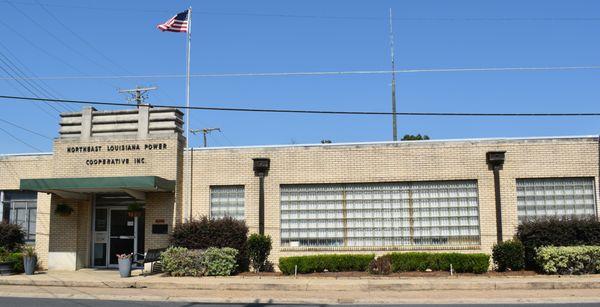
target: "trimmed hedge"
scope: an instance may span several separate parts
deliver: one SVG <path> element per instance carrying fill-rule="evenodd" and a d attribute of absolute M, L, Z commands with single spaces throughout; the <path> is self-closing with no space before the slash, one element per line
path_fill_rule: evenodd
<path fill-rule="evenodd" d="M 522 243 L 516 239 L 496 244 L 493 248 L 492 256 L 495 266 L 498 271 L 502 272 L 507 270 L 516 271 L 524 269 L 525 265 L 524 247 Z"/>
<path fill-rule="evenodd" d="M 206 250 L 190 250 L 184 247 L 170 247 L 161 254 L 161 259 L 163 270 L 171 276 L 229 276 L 234 272 L 237 266 L 236 262 L 237 250 L 228 247 L 218 248 L 211 247 Z"/>
<path fill-rule="evenodd" d="M 538 268 L 535 258 L 536 254 L 536 249 L 543 246 L 566 246 L 589 245 L 600 245 L 600 222 L 592 218 L 559 219 L 553 218 L 551 219 L 544 219 L 524 222 L 518 226 L 517 233 L 518 239 L 523 243 L 525 252 L 525 264 L 527 268 Z"/>
<path fill-rule="evenodd" d="M 548 274 L 589 274 L 600 273 L 600 246 L 564 246 L 562 247 L 548 246 L 546 247 L 542 247 L 537 250 L 536 260 L 542 271 Z"/>
<path fill-rule="evenodd" d="M 483 273 L 488 271 L 490 260 L 490 256 L 485 254 L 439 253 L 413 252 L 408 252 L 404 253 L 393 253 L 389 254 L 391 258 L 392 270 L 394 272 L 423 271 L 429 269 L 433 271 L 450 271 L 450 263 L 455 272 L 460 273 Z"/>
<path fill-rule="evenodd" d="M 160 255 L 163 272 L 167 273 L 171 276 L 201 276 L 205 274 L 206 268 L 203 264 L 203 251 L 199 250 L 190 250 L 184 247 L 170 247 Z"/>
<path fill-rule="evenodd" d="M 294 274 L 295 265 L 298 267 L 297 272 L 301 274 L 327 271 L 332 272 L 359 271 L 367 271 L 370 263 L 375 258 L 375 254 L 325 254 L 321 255 L 297 256 L 279 258 L 279 268 L 283 274 L 289 275 Z"/>

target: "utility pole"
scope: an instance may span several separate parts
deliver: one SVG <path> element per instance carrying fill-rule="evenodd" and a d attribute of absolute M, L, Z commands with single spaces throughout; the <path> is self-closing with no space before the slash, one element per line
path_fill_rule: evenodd
<path fill-rule="evenodd" d="M 190 185 L 189 208 L 189 212 L 190 220 L 192 219 L 193 209 L 192 211 L 193 199 L 193 159 L 194 150 L 193 146 L 188 146 L 190 149 Z M 207 135 L 213 131 L 221 131 L 220 128 L 205 128 L 201 129 L 191 129 L 188 131 L 194 135 L 199 133 L 203 133 L 203 147 L 207 147 Z M 188 144 L 190 143 L 188 139 Z"/>
<path fill-rule="evenodd" d="M 137 106 L 143 105 L 145 100 L 148 98 L 147 94 L 149 91 L 158 89 L 159 88 L 155 86 L 149 87 L 143 87 L 137 86 L 136 88 L 132 89 L 128 89 L 120 90 L 117 92 L 122 93 L 130 94 L 131 96 L 128 100 L 128 101 L 132 101 L 136 103 Z"/>
<path fill-rule="evenodd" d="M 213 131 L 217 131 L 221 132 L 220 128 L 205 128 L 201 129 L 190 129 L 190 132 L 193 134 L 202 133 L 203 135 L 203 147 L 207 147 L 207 134 L 211 133 Z"/>
<path fill-rule="evenodd" d="M 396 103 L 396 91 L 395 68 L 394 44 L 393 25 L 393 19 L 392 10 L 390 7 L 389 12 L 389 25 L 390 39 L 391 59 L 392 81 L 391 88 L 392 86 L 392 115 L 393 137 L 393 141 L 397 141 L 397 126 Z"/>

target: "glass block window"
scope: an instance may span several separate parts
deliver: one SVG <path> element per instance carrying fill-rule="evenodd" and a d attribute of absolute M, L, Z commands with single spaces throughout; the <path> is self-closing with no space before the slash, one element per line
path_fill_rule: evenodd
<path fill-rule="evenodd" d="M 349 184 L 281 185 L 281 246 L 352 247 L 454 246 L 479 245 L 480 239 L 477 186 L 476 181 L 442 181 L 436 182 L 384 183 Z"/>
<path fill-rule="evenodd" d="M 519 222 L 530 219 L 550 217 L 576 217 L 595 216 L 596 212 L 596 207 L 594 187 L 594 178 L 544 178 L 542 179 L 517 179 L 517 198 L 518 216 Z"/>
<path fill-rule="evenodd" d="M 244 220 L 244 186 L 212 186 L 210 189 L 210 208 L 211 218 L 216 219 L 222 218 L 228 216 L 240 220 Z"/>

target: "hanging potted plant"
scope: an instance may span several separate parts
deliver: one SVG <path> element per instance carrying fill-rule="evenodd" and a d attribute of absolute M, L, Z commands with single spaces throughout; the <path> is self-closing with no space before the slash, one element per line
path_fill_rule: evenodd
<path fill-rule="evenodd" d="M 73 212 L 73 208 L 65 204 L 62 203 L 57 205 L 54 212 L 59 215 L 62 216 L 68 216 Z"/>
<path fill-rule="evenodd" d="M 130 254 L 118 254 L 116 255 L 118 259 L 118 266 L 120 275 L 122 278 L 131 277 L 131 272 L 132 258 L 133 254 L 132 253 Z"/>
<path fill-rule="evenodd" d="M 132 203 L 130 204 L 129 204 L 127 209 L 128 211 L 128 216 L 131 217 L 138 217 L 142 215 L 143 209 L 142 205 L 138 203 Z"/>
<path fill-rule="evenodd" d="M 35 271 L 35 269 L 37 265 L 37 255 L 34 246 L 30 245 L 28 245 L 23 248 L 23 260 L 24 270 L 26 275 L 33 275 Z"/>

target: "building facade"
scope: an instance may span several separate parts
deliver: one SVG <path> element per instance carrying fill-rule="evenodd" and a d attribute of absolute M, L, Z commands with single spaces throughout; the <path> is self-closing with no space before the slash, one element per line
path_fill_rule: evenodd
<path fill-rule="evenodd" d="M 35 244 L 43 269 L 72 270 L 87 267 L 110 267 L 116 265 L 116 254 L 144 251 L 168 246 L 169 233 L 175 225 L 191 218 L 228 216 L 245 221 L 251 232 L 264 232 L 273 238 L 272 262 L 283 256 L 322 253 L 383 253 L 389 251 L 429 251 L 490 252 L 495 242 L 512 238 L 519 223 L 526 219 L 550 216 L 599 216 L 597 203 L 600 141 L 597 136 L 508 139 L 422 141 L 185 149 L 185 139 L 182 135 L 182 113 L 174 109 L 154 109 L 142 106 L 135 110 L 101 112 L 90 108 L 61 115 L 60 136 L 55 140 L 52 154 L 0 155 L 0 185 L 3 219 L 23 225 L 30 243 Z M 144 211 L 133 216 L 127 212 L 133 204 Z M 55 208 L 66 206 L 74 210 L 68 216 Z"/>

